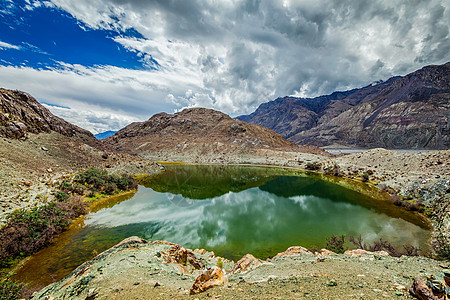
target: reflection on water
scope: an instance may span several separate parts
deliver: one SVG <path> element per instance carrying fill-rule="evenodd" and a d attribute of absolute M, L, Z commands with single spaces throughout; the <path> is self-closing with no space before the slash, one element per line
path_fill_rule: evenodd
<path fill-rule="evenodd" d="M 138 192 L 130 199 L 102 209 L 88 215 L 50 247 L 37 254 L 19 271 L 18 278 L 25 281 L 44 280 L 40 278 L 33 278 L 34 274 L 56 274 L 59 279 L 87 259 L 93 256 L 93 251 L 100 252 L 129 236 L 136 235 L 149 240 L 167 240 L 191 248 L 203 248 L 214 251 L 218 255 L 235 260 L 250 252 L 261 258 L 270 257 L 292 245 L 299 245 L 312 248 L 323 248 L 327 237 L 333 234 L 362 235 L 364 240 L 369 242 L 381 237 L 399 245 L 407 242 L 423 248 L 429 235 L 426 230 L 402 219 L 394 217 L 400 210 L 388 202 L 376 201 L 339 186 L 310 177 L 276 176 L 286 172 L 281 170 L 256 168 L 230 167 L 220 167 L 217 178 L 213 178 L 214 167 L 176 166 L 159 179 L 154 178 L 146 183 L 147 187 L 140 186 Z M 179 186 L 173 183 L 178 180 Z"/>

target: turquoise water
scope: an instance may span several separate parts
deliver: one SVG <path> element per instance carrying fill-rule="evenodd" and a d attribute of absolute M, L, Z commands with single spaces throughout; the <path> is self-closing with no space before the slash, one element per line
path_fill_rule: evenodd
<path fill-rule="evenodd" d="M 289 172 L 283 170 L 249 167 L 199 166 L 169 166 L 164 174 L 146 179 L 132 198 L 117 201 L 87 216 L 56 240 L 55 244 L 35 255 L 18 273 L 18 278 L 31 283 L 38 279 L 32 277 L 37 271 L 44 276 L 60 278 L 83 262 L 127 237 L 136 235 L 148 240 L 167 240 L 193 249 L 198 248 L 213 250 L 216 254 L 236 261 L 248 252 L 262 259 L 273 256 L 291 246 L 296 245 L 319 249 L 326 246 L 326 238 L 334 234 L 361 235 L 367 243 L 381 238 L 386 239 L 398 246 L 407 243 L 424 248 L 430 233 L 426 229 L 398 217 L 409 212 L 401 211 L 389 202 L 376 200 L 337 185 L 309 176 L 290 176 Z"/>

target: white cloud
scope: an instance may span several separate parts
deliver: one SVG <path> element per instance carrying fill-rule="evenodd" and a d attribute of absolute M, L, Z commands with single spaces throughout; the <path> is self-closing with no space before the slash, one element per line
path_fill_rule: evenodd
<path fill-rule="evenodd" d="M 0 41 L 0 49 L 12 49 L 19 50 L 22 49 L 18 46 L 14 45 L 4 42 Z"/>
<path fill-rule="evenodd" d="M 173 111 L 178 107 L 172 103 L 165 103 L 168 93 L 175 93 L 183 96 L 186 90 L 197 87 L 199 83 L 195 79 L 182 74 L 165 71 L 153 72 L 138 70 L 132 70 L 108 66 L 92 68 L 61 63 L 61 68 L 49 70 L 22 67 L 4 66 L 0 67 L 0 82 L 4 88 L 25 90 L 42 102 L 48 103 L 71 108 L 70 110 L 54 107 L 49 107 L 54 113 L 79 126 L 95 132 L 111 129 L 117 130 L 133 121 L 146 120 L 154 113 L 164 111 Z M 100 119 L 109 119 L 113 120 L 109 128 L 102 125 Z M 98 119 L 94 121 L 96 115 Z"/>
<path fill-rule="evenodd" d="M 66 11 L 75 17 L 83 27 L 120 31 L 131 28 L 139 32 L 144 38 L 123 36 L 114 38 L 115 41 L 140 57 L 149 70 L 129 70 L 108 66 L 92 68 L 69 65 L 63 70 L 40 71 L 23 68 L 2 68 L 0 76 L 13 88 L 22 88 L 40 98 L 58 104 L 62 102 L 91 103 L 101 108 L 109 108 L 142 119 L 162 110 L 169 112 L 183 107 L 204 106 L 218 109 L 233 115 L 250 112 L 262 103 L 280 96 L 295 95 L 310 97 L 366 85 L 376 80 L 409 73 L 428 64 L 439 64 L 450 60 L 450 40 L 449 36 L 450 4 L 448 0 L 410 1 L 405 0 L 317 1 L 238 1 L 195 0 L 191 1 L 139 0 L 51 0 L 52 5 Z M 21 76 L 32 77 L 32 83 L 24 83 Z M 12 74 L 16 80 L 8 79 Z"/>

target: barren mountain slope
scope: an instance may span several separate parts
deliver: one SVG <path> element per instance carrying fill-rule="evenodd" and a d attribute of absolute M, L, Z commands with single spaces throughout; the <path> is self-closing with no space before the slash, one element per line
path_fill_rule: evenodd
<path fill-rule="evenodd" d="M 117 132 L 115 135 L 104 140 L 104 144 L 113 151 L 125 152 L 142 156 L 163 159 L 168 156 L 172 159 L 177 157 L 183 160 L 190 157 L 195 159 L 207 156 L 214 156 L 241 155 L 251 153 L 259 149 L 288 151 L 289 152 L 297 152 L 302 151 L 323 153 L 319 150 L 307 148 L 303 149 L 285 139 L 280 135 L 269 129 L 233 119 L 225 114 L 214 110 L 202 108 L 191 108 L 172 115 L 164 113 L 156 114 L 147 121 L 139 123 L 133 123 Z"/>
<path fill-rule="evenodd" d="M 341 145 L 352 147 L 414 148 L 443 149 L 448 149 L 450 145 L 450 127 L 449 123 L 450 107 L 450 62 L 443 65 L 435 66 L 428 66 L 403 77 L 394 77 L 385 82 L 363 88 L 342 93 L 334 93 L 329 96 L 323 96 L 312 99 L 290 98 L 279 99 L 262 105 L 252 114 L 238 118 L 263 126 L 267 126 L 282 134 L 290 140 L 300 145 L 309 144 L 318 146 Z M 295 110 L 299 105 L 303 108 Z"/>
<path fill-rule="evenodd" d="M 0 88 L 0 137 L 15 138 L 26 138 L 28 133 L 33 133 L 37 134 L 43 132 L 49 133 L 53 131 L 69 137 L 72 137 L 82 142 L 93 146 L 100 147 L 101 145 L 90 132 L 72 124 L 54 115 L 29 94 L 21 91 L 14 91 Z"/>

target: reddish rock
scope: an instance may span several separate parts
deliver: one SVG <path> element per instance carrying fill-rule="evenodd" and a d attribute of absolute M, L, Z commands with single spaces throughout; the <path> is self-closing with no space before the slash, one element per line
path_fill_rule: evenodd
<path fill-rule="evenodd" d="M 201 269 L 205 267 L 204 263 L 200 259 L 196 257 L 193 251 L 189 249 L 187 249 L 178 245 L 173 245 L 173 246 L 169 251 L 165 252 L 161 252 L 169 263 L 176 263 L 185 266 L 190 265 L 195 269 Z"/>
<path fill-rule="evenodd" d="M 439 297 L 435 295 L 434 294 L 432 290 L 427 286 L 426 282 L 420 279 L 415 279 L 410 290 L 410 294 L 415 297 L 421 300 L 440 300 L 445 298 L 443 297 Z"/>
<path fill-rule="evenodd" d="M 230 273 L 233 274 L 240 272 L 242 273 L 253 269 L 263 264 L 262 263 L 261 261 L 250 254 L 246 254 L 236 263 Z"/>
<path fill-rule="evenodd" d="M 190 291 L 191 295 L 200 293 L 205 291 L 215 286 L 223 285 L 228 283 L 228 279 L 226 273 L 222 268 L 216 267 L 206 269 L 202 274 L 197 277 Z"/>

